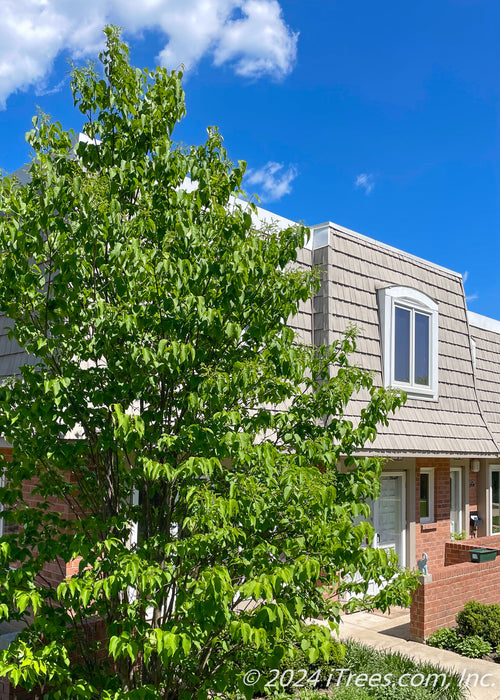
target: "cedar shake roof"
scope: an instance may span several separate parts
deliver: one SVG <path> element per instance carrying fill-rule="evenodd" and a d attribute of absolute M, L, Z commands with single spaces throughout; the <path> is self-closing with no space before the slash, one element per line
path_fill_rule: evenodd
<path fill-rule="evenodd" d="M 351 361 L 372 371 L 376 385 L 382 386 L 382 352 L 377 291 L 392 286 L 410 287 L 424 293 L 438 304 L 438 340 L 439 392 L 437 400 L 408 397 L 406 404 L 390 418 L 388 427 L 380 426 L 375 442 L 366 447 L 366 452 L 398 456 L 417 455 L 485 457 L 498 455 L 500 450 L 480 408 L 475 383 L 466 307 L 461 275 L 375 241 L 333 224 L 321 227 L 315 242 L 323 245 L 313 250 L 313 261 L 322 271 L 322 288 L 314 301 L 315 344 L 328 344 L 340 336 L 351 323 L 359 329 L 358 347 Z M 369 394 L 364 390 L 358 394 L 346 409 L 346 417 L 356 422 Z M 496 404 L 497 422 L 500 415 L 500 392 Z M 496 359 L 500 364 L 500 339 L 499 335 Z M 500 439 L 500 422 L 496 433 Z"/>

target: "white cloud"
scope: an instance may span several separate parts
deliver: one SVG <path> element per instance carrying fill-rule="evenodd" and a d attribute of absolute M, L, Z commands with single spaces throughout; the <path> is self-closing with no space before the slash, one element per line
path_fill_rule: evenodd
<path fill-rule="evenodd" d="M 466 294 L 465 298 L 467 303 L 472 302 L 478 299 L 479 295 L 477 293 L 474 293 L 470 294 Z M 462 278 L 463 284 L 465 287 L 466 282 L 468 281 L 469 273 L 467 270 L 463 273 Z"/>
<path fill-rule="evenodd" d="M 68 81 L 65 77 L 54 86 L 49 88 L 44 81 L 38 86 L 36 87 L 35 92 L 35 96 L 45 96 L 55 94 L 61 91 L 64 86 Z"/>
<path fill-rule="evenodd" d="M 165 34 L 165 44 L 158 58 L 167 68 L 177 68 L 183 62 L 187 69 L 193 69 L 203 56 L 210 56 L 216 65 L 231 64 L 237 74 L 250 77 L 270 76 L 279 78 L 290 72 L 295 61 L 298 35 L 292 32 L 283 19 L 281 8 L 276 0 L 155 0 L 88 0 L 83 4 L 66 0 L 1 0 L 0 45 L 0 108 L 4 108 L 6 100 L 13 92 L 33 86 L 44 86 L 56 58 L 62 51 L 76 59 L 93 55 L 103 44 L 102 30 L 105 24 L 112 23 L 125 27 L 126 32 L 138 35 L 147 30 L 153 29 Z"/>
<path fill-rule="evenodd" d="M 259 77 L 264 74 L 285 75 L 289 72 L 295 59 L 298 34 L 292 33 L 282 20 L 280 4 L 274 0 L 249 0 L 241 5 L 246 16 L 226 23 L 215 51 L 215 63 L 220 66 L 222 63 L 235 61 L 235 69 L 238 74 L 250 77 Z"/>
<path fill-rule="evenodd" d="M 356 177 L 355 182 L 355 187 L 364 189 L 366 194 L 369 195 L 373 191 L 375 184 L 373 174 L 361 173 Z"/>
<path fill-rule="evenodd" d="M 296 178 L 298 171 L 295 165 L 290 165 L 285 168 L 284 164 L 270 161 L 260 169 L 254 170 L 248 169 L 245 180 L 245 185 L 257 186 L 260 190 L 258 193 L 262 202 L 271 201 L 275 201 L 290 193 L 292 181 Z"/>

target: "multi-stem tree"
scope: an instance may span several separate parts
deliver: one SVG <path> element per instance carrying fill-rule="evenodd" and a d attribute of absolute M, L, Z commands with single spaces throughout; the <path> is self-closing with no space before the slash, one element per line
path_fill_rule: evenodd
<path fill-rule="evenodd" d="M 49 698 L 199 698 L 241 687 L 244 670 L 274 665 L 302 639 L 311 659 L 329 652 L 328 633 L 302 628 L 304 618 L 337 618 L 343 604 L 324 591 L 361 592 L 372 581 L 391 581 L 373 602 L 382 606 L 408 600 L 409 573 L 395 578 L 396 561 L 365 545 L 372 535 L 364 502 L 378 495 L 380 460 L 355 457 L 402 398 L 374 386 L 369 374 L 348 362 L 356 338 L 353 332 L 328 349 L 301 346 L 286 323 L 310 295 L 316 279 L 294 263 L 308 232 L 301 226 L 278 232 L 254 229 L 250 206 L 238 203 L 245 164 L 231 165 L 217 129 L 209 129 L 206 144 L 188 149 L 175 144 L 172 131 L 185 112 L 180 72 L 135 70 L 117 30 L 108 27 L 101 75 L 91 66 L 73 71 L 73 101 L 87 118 L 81 142 L 44 117 L 36 118 L 27 138 L 34 152 L 27 185 L 5 177 L 0 183 L 0 307 L 11 323 L 13 339 L 26 351 L 26 365 L 0 387 L 0 432 L 13 447 L 12 459 L 2 459 L 5 487 L 0 490 L 8 532 L 1 540 L 0 611 L 4 618 L 25 620 L 27 627 L 0 657 L 0 674 L 28 689 L 40 685 Z M 367 388 L 371 396 L 356 427 L 342 417 L 352 393 Z M 67 562 L 74 562 L 74 576 L 65 578 Z M 336 466 L 342 457 L 349 468 L 341 473 Z"/>

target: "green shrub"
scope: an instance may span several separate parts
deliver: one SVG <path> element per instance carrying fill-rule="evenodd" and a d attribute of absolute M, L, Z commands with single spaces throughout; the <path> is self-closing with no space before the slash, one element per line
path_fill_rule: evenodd
<path fill-rule="evenodd" d="M 469 601 L 465 605 L 462 611 L 457 614 L 456 618 L 459 634 L 464 637 L 476 635 L 482 638 L 491 644 L 495 649 L 500 643 L 500 605 L 494 604 L 487 605 L 476 601 Z"/>
<path fill-rule="evenodd" d="M 478 635 L 472 635 L 464 638 L 457 643 L 456 649 L 459 653 L 470 658 L 481 658 L 491 653 L 492 649 L 491 644 Z"/>
<path fill-rule="evenodd" d="M 460 640 L 457 630 L 445 627 L 438 630 L 431 635 L 428 640 L 428 644 L 431 646 L 443 649 L 447 649 L 455 651 Z"/>

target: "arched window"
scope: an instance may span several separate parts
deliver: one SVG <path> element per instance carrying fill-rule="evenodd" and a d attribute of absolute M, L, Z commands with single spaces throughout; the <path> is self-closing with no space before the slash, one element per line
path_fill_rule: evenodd
<path fill-rule="evenodd" d="M 411 288 L 398 286 L 385 288 L 378 291 L 383 359 L 384 386 L 404 389 L 410 396 L 434 399 L 438 398 L 438 305 L 430 297 L 419 291 Z"/>

